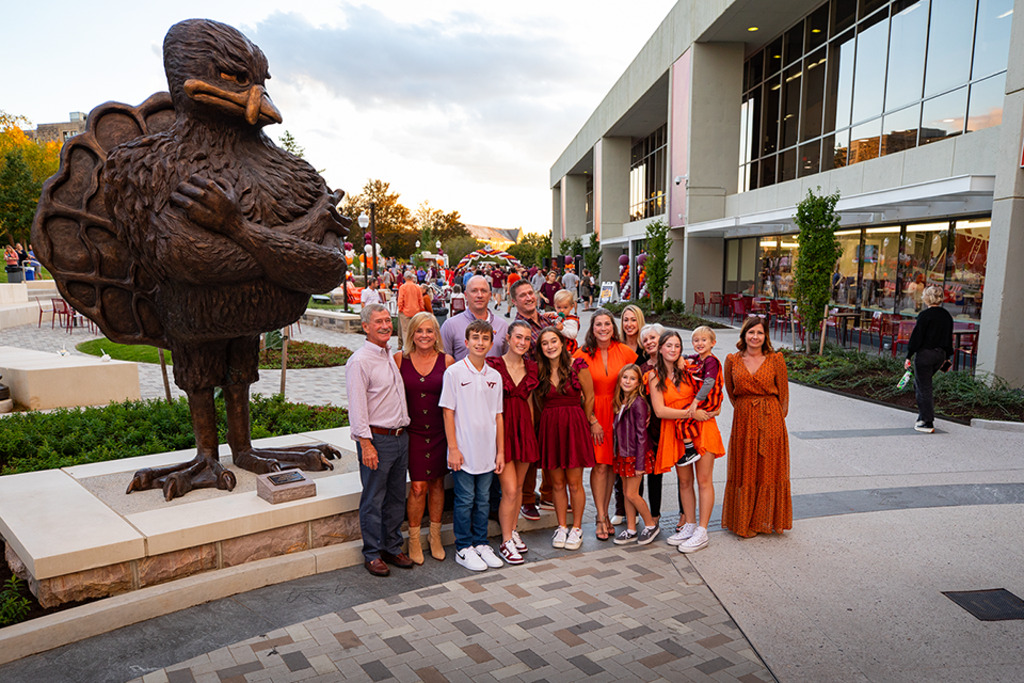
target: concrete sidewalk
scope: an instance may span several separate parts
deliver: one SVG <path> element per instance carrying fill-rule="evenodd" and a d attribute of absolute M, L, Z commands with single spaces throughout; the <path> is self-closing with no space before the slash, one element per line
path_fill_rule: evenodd
<path fill-rule="evenodd" d="M 914 414 L 791 384 L 790 430 L 795 527 L 784 535 L 743 540 L 721 530 L 716 507 L 708 549 L 685 557 L 663 542 L 676 517 L 665 513 L 662 536 L 648 547 L 618 547 L 594 539 L 592 522 L 584 525 L 584 549 L 575 553 L 552 550 L 547 532 L 530 532 L 527 564 L 472 575 L 449 558 L 378 580 L 358 566 L 265 588 L 178 612 L 0 667 L 0 681 L 64 681 L 523 680 L 660 680 L 915 681 L 947 680 L 1024 681 L 1024 621 L 979 621 L 942 592 L 1002 588 L 1024 597 L 1024 487 L 1024 434 L 975 428 L 937 420 L 935 435 L 914 432 Z M 734 349 L 736 331 L 719 333 L 718 358 Z M 726 461 L 717 462 L 715 481 L 719 497 L 724 488 Z M 731 407 L 718 418 L 724 437 L 729 438 Z M 673 482 L 666 476 L 665 507 L 674 508 Z"/>

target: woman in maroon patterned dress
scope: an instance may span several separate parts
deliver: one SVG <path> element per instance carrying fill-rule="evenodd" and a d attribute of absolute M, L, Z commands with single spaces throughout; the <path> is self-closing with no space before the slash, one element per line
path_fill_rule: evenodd
<path fill-rule="evenodd" d="M 440 333 L 436 318 L 431 312 L 421 312 L 410 318 L 402 350 L 394 356 L 403 380 L 410 419 L 409 428 L 409 468 L 411 484 L 407 502 L 407 514 L 409 525 L 409 557 L 419 565 L 424 562 L 420 531 L 424 509 L 429 506 L 430 533 L 429 538 L 431 554 L 435 559 L 444 560 L 445 553 L 441 540 L 441 528 L 444 499 L 444 477 L 447 472 L 447 445 L 442 410 L 439 405 L 445 369 L 455 361 L 443 352 Z"/>
<path fill-rule="evenodd" d="M 552 542 L 553 547 L 574 550 L 582 545 L 582 531 L 580 527 L 587 499 L 583 486 L 583 468 L 595 466 L 596 460 L 590 425 L 595 423 L 593 382 L 586 362 L 583 358 L 572 359 L 566 349 L 564 338 L 554 327 L 543 329 L 538 337 L 535 353 L 537 359 L 539 384 L 534 393 L 534 399 L 539 409 L 538 438 L 541 469 L 548 470 L 552 479 L 555 510 L 558 523 Z M 566 527 L 570 497 L 574 517 L 572 529 Z"/>
<path fill-rule="evenodd" d="M 501 488 L 501 500 L 498 515 L 503 541 L 499 549 L 503 559 L 510 564 L 521 564 L 527 547 L 518 534 L 516 526 L 522 501 L 523 481 L 531 463 L 536 463 L 539 457 L 531 397 L 539 382 L 536 362 L 526 356 L 530 349 L 532 330 L 526 321 L 515 321 L 508 328 L 508 350 L 502 357 L 487 357 L 487 363 L 501 374 L 503 385 L 503 416 L 506 462 L 515 464 L 506 467 L 498 477 Z"/>

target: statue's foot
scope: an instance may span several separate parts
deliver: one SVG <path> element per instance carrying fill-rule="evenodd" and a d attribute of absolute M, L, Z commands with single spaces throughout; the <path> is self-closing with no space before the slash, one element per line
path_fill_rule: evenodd
<path fill-rule="evenodd" d="M 309 471 L 334 470 L 333 464 L 329 461 L 341 457 L 340 452 L 332 446 L 323 443 L 307 446 L 272 448 L 253 448 L 233 455 L 233 463 L 237 466 L 258 474 L 289 469 L 299 469 Z"/>
<path fill-rule="evenodd" d="M 128 486 L 126 495 L 138 490 L 162 489 L 167 502 L 194 489 L 201 488 L 215 488 L 231 491 L 236 484 L 235 474 L 223 466 L 216 457 L 198 454 L 193 460 L 184 463 L 156 468 L 147 468 L 137 471 Z"/>

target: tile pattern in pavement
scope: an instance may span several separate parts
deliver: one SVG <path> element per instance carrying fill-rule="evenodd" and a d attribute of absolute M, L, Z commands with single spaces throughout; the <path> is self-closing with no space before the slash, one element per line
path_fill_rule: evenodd
<path fill-rule="evenodd" d="M 142 683 L 330 681 L 572 681 L 590 679 L 597 681 L 739 681 L 746 683 L 775 680 L 731 618 L 684 556 L 661 548 L 636 546 L 581 553 L 567 553 L 556 558 L 487 572 L 348 608 L 230 645 L 143 676 Z M 400 587 L 401 573 L 397 570 L 388 580 Z"/>

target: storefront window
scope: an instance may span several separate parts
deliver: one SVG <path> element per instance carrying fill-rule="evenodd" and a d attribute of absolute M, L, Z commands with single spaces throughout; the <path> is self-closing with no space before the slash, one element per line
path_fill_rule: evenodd
<path fill-rule="evenodd" d="M 939 223 L 908 225 L 905 232 L 902 260 L 903 266 L 901 299 L 897 308 L 901 314 L 914 315 L 923 309 L 922 295 L 925 288 L 932 285 L 942 286 L 945 279 L 945 267 L 950 224 L 946 221 Z"/>
<path fill-rule="evenodd" d="M 956 221 L 950 272 L 945 288 L 945 304 L 955 316 L 980 319 L 984 290 L 985 273 L 991 221 L 987 219 Z"/>
<path fill-rule="evenodd" d="M 832 279 L 832 302 L 843 305 L 855 305 L 858 301 L 857 293 L 858 289 L 859 257 L 861 249 L 861 229 L 840 231 L 836 233 L 843 250 Z"/>
<path fill-rule="evenodd" d="M 863 250 L 859 257 L 863 260 L 862 300 L 864 307 L 890 312 L 894 309 L 898 287 L 898 264 L 900 236 L 901 229 L 898 225 L 885 227 L 866 229 Z"/>

